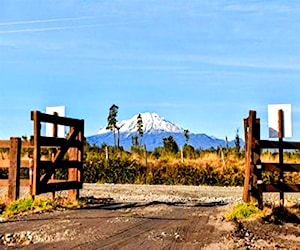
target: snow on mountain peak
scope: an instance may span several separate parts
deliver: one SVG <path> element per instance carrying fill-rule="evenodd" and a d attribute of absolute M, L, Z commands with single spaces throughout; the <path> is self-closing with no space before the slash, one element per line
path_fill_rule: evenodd
<path fill-rule="evenodd" d="M 147 112 L 145 113 L 141 113 L 141 115 L 143 123 L 143 127 L 144 133 L 148 133 L 159 132 L 163 131 L 166 132 L 176 132 L 180 133 L 183 132 L 183 128 L 182 128 L 176 124 L 169 121 L 162 117 L 161 117 L 156 113 L 151 113 Z M 123 133 L 123 132 L 132 133 L 137 131 L 137 120 L 138 114 L 129 119 L 130 120 L 123 120 L 117 123 L 117 126 L 120 127 L 120 132 Z M 111 131 L 107 130 L 105 126 L 104 128 L 100 129 L 97 134 L 103 134 Z"/>

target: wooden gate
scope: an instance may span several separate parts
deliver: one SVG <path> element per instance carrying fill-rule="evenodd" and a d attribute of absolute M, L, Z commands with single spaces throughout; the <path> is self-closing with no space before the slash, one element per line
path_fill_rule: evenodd
<path fill-rule="evenodd" d="M 31 186 L 31 195 L 33 196 L 43 193 L 50 192 L 55 193 L 55 191 L 65 190 L 69 190 L 69 199 L 77 199 L 79 196 L 79 191 L 82 187 L 83 154 L 84 132 L 84 120 L 62 117 L 55 115 L 51 115 L 39 112 L 40 111 L 31 111 L 31 119 L 34 123 L 34 130 L 33 143 L 34 147 L 33 164 L 33 176 Z M 41 135 L 42 123 L 49 123 L 53 124 L 54 132 L 58 125 L 63 125 L 69 127 L 69 130 L 65 138 L 49 137 Z M 57 169 L 67 169 L 67 179 L 63 180 L 55 179 L 55 173 Z M 41 153 L 44 148 L 51 148 L 52 152 L 51 160 L 43 158 Z"/>
<path fill-rule="evenodd" d="M 300 143 L 298 142 L 283 141 L 283 111 L 279 109 L 278 114 L 279 135 L 278 141 L 262 140 L 260 138 L 260 119 L 256 119 L 256 111 L 250 111 L 248 118 L 244 119 L 245 137 L 246 159 L 245 180 L 244 184 L 243 201 L 248 202 L 253 200 L 258 202 L 259 208 L 263 208 L 263 192 L 280 192 L 280 204 L 284 206 L 284 192 L 300 192 L 300 184 L 289 184 L 285 182 L 284 173 L 287 172 L 300 172 L 300 164 L 290 164 L 284 163 L 284 149 L 293 150 L 300 150 Z M 261 162 L 261 149 L 277 149 L 279 154 L 279 162 L 275 163 Z M 263 184 L 262 176 L 264 171 L 275 172 L 279 172 L 279 183 Z"/>

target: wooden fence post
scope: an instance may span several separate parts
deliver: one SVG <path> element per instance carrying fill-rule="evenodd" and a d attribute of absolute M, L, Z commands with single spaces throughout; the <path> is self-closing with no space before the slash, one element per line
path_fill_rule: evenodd
<path fill-rule="evenodd" d="M 83 135 L 84 129 L 84 123 L 85 122 L 81 121 L 80 126 L 79 133 L 78 131 L 77 139 L 82 143 L 80 148 L 70 148 L 69 151 L 69 160 L 74 161 L 76 161 L 82 164 L 83 160 L 83 149 L 84 133 Z M 68 171 L 68 181 L 77 181 L 82 183 L 83 181 L 83 170 L 81 167 L 80 169 L 76 168 L 69 168 Z M 78 200 L 80 195 L 80 190 L 78 189 L 68 190 L 68 198 L 71 200 Z M 70 133 L 73 133 L 75 129 L 73 128 L 75 127 L 70 127 Z"/>
<path fill-rule="evenodd" d="M 257 201 L 258 203 L 259 208 L 262 209 L 263 207 L 262 182 L 262 169 L 260 155 L 261 154 L 260 150 L 260 119 L 255 119 L 254 127 L 253 132 L 253 142 L 254 144 L 252 150 L 252 157 L 253 175 L 252 182 L 253 189 L 252 196 L 254 197 L 254 201 Z"/>
<path fill-rule="evenodd" d="M 279 179 L 280 185 L 282 185 L 283 187 L 284 181 L 283 162 L 283 146 L 284 128 L 284 115 L 283 110 L 278 110 L 278 130 L 279 148 L 279 156 L 280 174 Z M 284 206 L 284 192 L 282 191 L 280 191 L 280 206 Z"/>
<path fill-rule="evenodd" d="M 256 111 L 251 110 L 249 113 L 249 117 L 245 119 L 244 120 L 245 137 L 246 155 L 245 178 L 244 182 L 243 199 L 244 202 L 249 202 L 250 200 L 250 195 L 249 195 L 251 188 L 250 184 L 251 170 L 251 152 L 253 132 L 253 126 L 256 115 Z"/>
<path fill-rule="evenodd" d="M 58 136 L 58 125 L 57 123 L 53 123 L 52 134 L 53 138 L 57 138 Z M 51 161 L 54 162 L 55 156 L 57 152 L 56 148 L 53 148 L 51 153 Z M 54 180 L 55 179 L 55 175 L 56 171 L 54 170 L 53 169 L 53 173 L 51 177 L 51 180 Z M 55 191 L 53 191 L 52 194 L 52 199 L 54 202 L 55 198 Z M 58 115 L 57 111 L 52 114 L 57 117 Z"/>
<path fill-rule="evenodd" d="M 9 156 L 10 162 L 9 169 L 8 190 L 8 198 L 10 201 L 14 201 L 18 199 L 19 198 L 20 186 L 20 172 L 21 144 L 21 139 L 17 137 L 11 137 L 10 140 L 10 149 Z"/>
<path fill-rule="evenodd" d="M 258 202 L 258 205 L 261 209 L 263 205 L 262 186 L 262 182 L 260 152 L 260 119 L 256 119 L 256 111 L 250 111 L 248 119 L 244 119 L 245 138 L 246 156 L 246 162 L 245 177 L 243 197 L 243 202 Z"/>
<path fill-rule="evenodd" d="M 34 199 L 36 194 L 37 194 L 39 188 L 38 184 L 40 180 L 40 164 L 41 160 L 40 153 L 40 145 L 39 143 L 41 135 L 40 112 L 38 111 L 32 111 L 31 114 L 31 118 L 34 122 L 34 145 L 33 164 L 33 172 L 32 176 L 33 176 L 31 185 L 32 185 L 31 191 L 31 195 L 32 199 Z"/>
<path fill-rule="evenodd" d="M 78 181 L 78 170 L 75 168 L 68 168 L 68 181 Z M 71 148 L 68 150 L 69 160 L 72 161 L 78 161 L 78 149 L 76 148 Z M 79 197 L 79 190 L 77 189 L 73 189 L 68 191 L 68 199 L 73 200 L 73 201 L 78 199 Z M 70 133 L 73 133 L 74 131 L 74 127 L 70 127 Z"/>

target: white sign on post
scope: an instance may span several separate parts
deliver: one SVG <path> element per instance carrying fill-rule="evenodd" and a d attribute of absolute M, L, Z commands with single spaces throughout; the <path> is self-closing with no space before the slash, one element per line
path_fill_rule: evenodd
<path fill-rule="evenodd" d="M 293 137 L 292 136 L 292 108 L 291 104 L 275 104 L 273 105 L 268 105 L 268 117 L 269 137 L 272 138 L 278 138 L 278 130 L 279 132 L 278 123 L 278 119 L 279 119 L 278 115 L 278 111 L 281 110 L 283 111 L 283 125 L 284 129 L 283 133 L 285 138 Z"/>
<path fill-rule="evenodd" d="M 58 116 L 64 117 L 65 115 L 65 106 L 58 106 L 56 107 L 46 107 L 46 113 L 49 114 L 53 115 L 55 112 L 59 115 Z M 53 124 L 51 123 L 46 123 L 46 136 L 51 137 L 53 136 Z M 58 125 L 57 128 L 57 137 L 65 137 L 65 126 L 61 125 Z"/>

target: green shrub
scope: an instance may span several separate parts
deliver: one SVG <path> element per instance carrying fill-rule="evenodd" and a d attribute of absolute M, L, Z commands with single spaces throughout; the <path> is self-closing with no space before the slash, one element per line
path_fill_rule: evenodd
<path fill-rule="evenodd" d="M 52 210 L 56 208 L 56 203 L 55 201 L 39 199 L 32 200 L 31 198 L 27 198 L 25 199 L 18 199 L 18 200 L 11 203 L 6 206 L 4 211 L 2 215 L 4 217 L 10 217 L 17 214 L 29 212 L 42 212 Z"/>
<path fill-rule="evenodd" d="M 225 214 L 225 218 L 231 220 L 243 220 L 261 216 L 265 213 L 264 212 L 254 205 L 252 204 L 242 202 L 238 202 L 234 207 L 233 210 Z"/>

